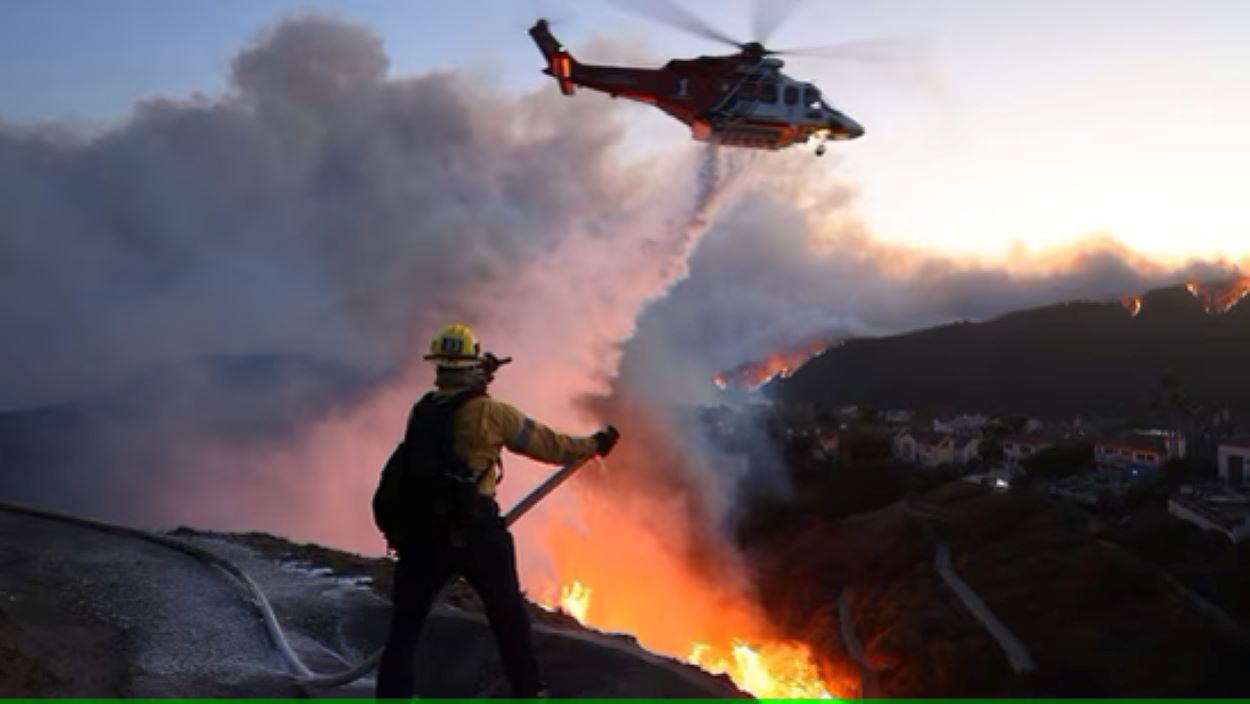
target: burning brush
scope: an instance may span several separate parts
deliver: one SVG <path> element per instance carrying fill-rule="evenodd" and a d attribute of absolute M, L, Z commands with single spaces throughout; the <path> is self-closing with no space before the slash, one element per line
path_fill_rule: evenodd
<path fill-rule="evenodd" d="M 1192 278 L 1187 281 L 1187 289 L 1202 305 L 1207 314 L 1222 314 L 1228 312 L 1250 293 L 1250 275 L 1239 275 L 1223 286 L 1212 284 L 1203 284 Z"/>
<path fill-rule="evenodd" d="M 753 390 L 776 377 L 786 378 L 812 358 L 840 342 L 839 338 L 820 338 L 795 346 L 775 351 L 764 359 L 743 364 L 733 369 L 713 375 L 713 382 L 723 390 L 734 388 Z"/>
<path fill-rule="evenodd" d="M 1143 304 L 1142 299 L 1142 295 L 1131 295 L 1123 297 L 1120 301 L 1122 306 L 1128 311 L 1131 317 L 1137 317 L 1141 312 Z"/>

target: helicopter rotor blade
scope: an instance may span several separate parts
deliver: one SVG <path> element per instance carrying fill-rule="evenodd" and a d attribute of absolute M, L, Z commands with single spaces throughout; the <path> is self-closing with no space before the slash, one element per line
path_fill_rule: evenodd
<path fill-rule="evenodd" d="M 671 0 L 607 0 L 609 4 L 630 12 L 707 39 L 740 48 L 742 44 L 716 29 L 694 14 Z"/>
<path fill-rule="evenodd" d="M 752 27 L 753 35 L 752 39 L 761 44 L 766 44 L 771 36 L 776 30 L 794 11 L 804 0 L 754 0 L 752 10 Z"/>
<path fill-rule="evenodd" d="M 891 40 L 865 40 L 859 41 L 843 42 L 813 47 L 803 47 L 776 51 L 771 53 L 788 56 L 883 64 L 914 63 L 919 61 L 922 53 L 914 42 Z"/>

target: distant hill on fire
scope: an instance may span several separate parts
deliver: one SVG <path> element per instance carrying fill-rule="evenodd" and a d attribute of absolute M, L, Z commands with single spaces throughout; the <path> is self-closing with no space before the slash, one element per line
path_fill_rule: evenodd
<path fill-rule="evenodd" d="M 1234 306 L 1224 314 L 1209 314 L 1186 286 L 1153 291 L 1140 297 L 1141 307 L 1125 302 L 1071 302 L 1018 312 L 980 323 L 962 322 L 891 337 L 854 339 L 829 350 L 797 370 L 789 379 L 777 379 L 765 389 L 773 398 L 838 405 L 858 404 L 878 408 L 933 408 L 1046 416 L 1131 417 L 1147 414 L 1165 376 L 1175 374 L 1186 401 L 1211 409 L 1227 407 L 1243 420 L 1250 416 L 1250 302 Z"/>

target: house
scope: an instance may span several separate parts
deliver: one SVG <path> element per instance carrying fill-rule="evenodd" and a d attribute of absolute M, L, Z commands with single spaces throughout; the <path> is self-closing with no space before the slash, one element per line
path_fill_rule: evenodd
<path fill-rule="evenodd" d="M 986 416 L 975 414 L 964 414 L 944 419 L 933 419 L 932 428 L 934 432 L 952 434 L 972 434 L 979 433 L 989 420 Z"/>
<path fill-rule="evenodd" d="M 922 467 L 930 468 L 946 464 L 967 465 L 979 454 L 979 438 L 958 436 L 943 433 L 923 432 L 908 433 L 907 441 L 915 448 L 911 453 L 911 461 Z"/>
<path fill-rule="evenodd" d="M 1035 418 L 1028 418 L 1020 429 L 1020 433 L 1033 433 L 1045 427 L 1042 421 Z M 1079 428 L 1080 422 L 1078 418 L 1076 424 Z"/>
<path fill-rule="evenodd" d="M 1139 471 L 1160 469 L 1169 458 L 1168 446 L 1163 439 L 1155 436 L 1129 436 L 1098 439 L 1095 443 L 1095 460 L 1099 466 L 1120 469 L 1138 470 Z"/>
<path fill-rule="evenodd" d="M 1250 466 L 1250 438 L 1221 442 L 1217 450 L 1219 476 L 1226 483 L 1236 487 L 1250 485 L 1250 477 L 1246 471 Z"/>
<path fill-rule="evenodd" d="M 906 424 L 911 422 L 914 416 L 913 412 L 909 410 L 898 409 L 896 410 L 889 410 L 882 413 L 882 420 L 890 424 L 901 425 Z"/>
<path fill-rule="evenodd" d="M 1184 459 L 1186 455 L 1186 440 L 1184 434 L 1174 430 L 1162 429 L 1136 429 L 1133 434 L 1137 436 L 1147 436 L 1157 438 L 1163 442 L 1167 459 Z"/>
<path fill-rule="evenodd" d="M 816 436 L 813 448 L 813 455 L 815 459 L 822 460 L 837 460 L 839 456 L 840 444 L 840 436 L 838 432 L 833 430 L 827 430 L 819 432 Z"/>
<path fill-rule="evenodd" d="M 1024 461 L 1044 450 L 1055 445 L 1061 440 L 1057 437 L 1049 435 L 1029 434 L 1017 434 L 1004 437 L 1002 441 L 1002 447 L 1004 462 L 1008 467 L 1021 467 Z"/>
<path fill-rule="evenodd" d="M 903 462 L 912 463 L 916 463 L 917 451 L 917 440 L 910 430 L 904 429 L 895 434 L 892 443 L 892 454 L 894 458 Z"/>
<path fill-rule="evenodd" d="M 966 466 L 971 463 L 979 457 L 980 447 L 980 438 L 972 436 L 957 436 L 952 438 L 954 449 L 954 455 L 953 459 L 954 463 L 960 466 Z"/>
<path fill-rule="evenodd" d="M 935 467 L 953 461 L 953 448 L 948 434 L 933 432 L 918 432 L 914 434 L 916 439 L 916 464 L 922 467 Z"/>

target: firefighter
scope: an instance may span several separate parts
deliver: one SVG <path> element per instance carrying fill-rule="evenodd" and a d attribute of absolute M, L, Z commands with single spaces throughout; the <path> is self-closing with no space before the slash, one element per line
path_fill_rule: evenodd
<path fill-rule="evenodd" d="M 461 526 L 438 525 L 418 531 L 403 544 L 393 546 L 398 554 L 393 591 L 394 610 L 377 680 L 378 698 L 411 698 L 415 684 L 415 652 L 424 621 L 446 581 L 454 574 L 462 575 L 481 596 L 514 697 L 538 697 L 547 695 L 534 654 L 530 626 L 518 580 L 513 539 L 505 525 L 494 497 L 496 485 L 502 477 L 501 448 L 550 464 L 570 464 L 595 454 L 608 455 L 620 435 L 612 425 L 584 437 L 564 435 L 530 418 L 516 408 L 484 393 L 501 359 L 483 353 L 470 327 L 454 323 L 439 330 L 424 358 L 437 364 L 434 392 L 426 397 L 436 400 L 461 399 L 451 411 L 451 453 L 469 469 L 476 481 L 476 491 L 470 491 L 472 507 Z"/>

